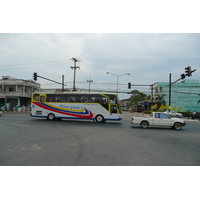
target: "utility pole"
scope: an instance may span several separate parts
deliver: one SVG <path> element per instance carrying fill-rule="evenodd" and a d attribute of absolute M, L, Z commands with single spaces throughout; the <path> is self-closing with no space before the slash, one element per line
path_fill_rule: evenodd
<path fill-rule="evenodd" d="M 62 92 L 64 92 L 64 75 L 62 75 Z"/>
<path fill-rule="evenodd" d="M 150 85 L 151 89 L 151 107 L 153 104 L 153 99 L 154 101 L 153 96 L 153 85 L 154 84 Z"/>
<path fill-rule="evenodd" d="M 73 87 L 73 91 L 76 91 L 75 84 L 76 73 L 76 69 L 79 68 L 80 70 L 80 67 L 78 66 L 76 66 L 76 62 L 81 62 L 79 60 L 73 57 L 72 58 L 71 60 L 75 61 L 74 62 L 74 67 L 71 66 L 71 69 L 74 70 L 74 74 Z"/>
<path fill-rule="evenodd" d="M 90 80 L 90 76 L 89 75 L 89 80 L 86 81 L 89 82 L 89 94 L 90 92 L 90 85 L 92 81 L 93 83 L 93 80 Z"/>
<path fill-rule="evenodd" d="M 171 84 L 172 86 L 171 79 L 171 72 L 169 75 L 169 113 L 171 109 Z"/>

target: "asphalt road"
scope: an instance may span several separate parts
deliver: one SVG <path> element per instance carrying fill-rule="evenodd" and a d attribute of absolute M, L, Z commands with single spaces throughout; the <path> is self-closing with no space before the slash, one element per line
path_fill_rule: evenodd
<path fill-rule="evenodd" d="M 200 166 L 200 121 L 196 120 L 186 120 L 186 126 L 181 130 L 175 130 L 170 128 L 156 127 L 150 127 L 143 129 L 138 126 L 130 124 L 132 113 L 124 112 L 122 122 L 117 122 L 97 123 L 90 121 L 73 121 L 69 120 L 55 121 L 48 121 L 44 119 L 30 117 L 28 113 L 5 113 L 0 119 L 0 165 L 3 166 Z"/>

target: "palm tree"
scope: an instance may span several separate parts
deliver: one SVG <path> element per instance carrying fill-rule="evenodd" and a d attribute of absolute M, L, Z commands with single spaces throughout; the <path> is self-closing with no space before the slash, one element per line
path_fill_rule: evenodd
<path fill-rule="evenodd" d="M 166 94 L 160 94 L 162 95 L 157 94 L 154 96 L 156 101 L 157 101 L 157 108 L 161 108 L 159 107 L 163 104 L 164 106 L 166 103 L 163 99 L 165 95 L 166 97 Z"/>

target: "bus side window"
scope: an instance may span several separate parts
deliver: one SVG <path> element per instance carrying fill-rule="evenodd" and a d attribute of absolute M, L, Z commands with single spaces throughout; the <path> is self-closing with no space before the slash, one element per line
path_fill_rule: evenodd
<path fill-rule="evenodd" d="M 100 104 L 108 110 L 108 99 L 104 97 L 101 99 L 101 100 Z"/>
<path fill-rule="evenodd" d="M 44 102 L 44 96 L 40 96 L 40 102 Z"/>
<path fill-rule="evenodd" d="M 34 93 L 33 98 L 35 101 L 39 101 L 39 94 L 35 94 Z"/>

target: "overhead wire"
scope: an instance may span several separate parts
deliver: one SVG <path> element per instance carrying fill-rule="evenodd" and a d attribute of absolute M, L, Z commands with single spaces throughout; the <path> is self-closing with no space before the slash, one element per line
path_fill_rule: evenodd
<path fill-rule="evenodd" d="M 182 62 L 188 62 L 188 60 L 173 60 L 155 59 L 109 59 L 102 58 L 100 59 L 90 58 L 90 59 L 82 61 L 83 62 L 89 62 L 93 60 L 96 61 L 101 62 L 124 63 L 142 63 L 163 62 Z M 69 59 L 56 60 L 40 62 L 23 63 L 15 64 L 6 64 L 0 65 L 0 69 L 2 67 L 14 67 L 18 66 L 39 65 L 47 65 L 60 64 L 68 62 L 72 62 L 71 61 L 70 57 Z M 195 62 L 199 63 L 200 61 L 200 60 L 189 60 L 190 64 L 191 62 Z M 198 57 L 197 59 L 199 59 Z"/>
<path fill-rule="evenodd" d="M 84 79 L 87 79 L 85 80 L 89 79 L 89 75 L 88 77 L 80 70 L 78 70 L 77 73 L 77 75 Z"/>
<path fill-rule="evenodd" d="M 16 69 L 29 68 L 42 67 L 46 66 L 61 65 L 66 64 L 70 61 L 68 60 L 64 59 L 66 60 L 49 61 L 45 62 L 40 62 L 26 63 L 16 64 L 4 65 L 0 65 L 0 69 L 4 70 L 7 69 L 5 70 L 12 69 Z M 23 66 L 24 67 L 19 67 L 19 66 Z M 29 66 L 32 65 L 34 66 Z"/>
<path fill-rule="evenodd" d="M 70 59 L 63 59 L 61 60 L 57 60 L 41 62 L 37 62 L 25 63 L 16 64 L 0 65 L 0 69 L 5 70 L 15 69 L 32 68 L 48 66 L 59 65 L 67 64 L 67 63 L 71 62 Z M 125 59 L 127 60 L 118 59 L 112 60 L 114 59 L 96 59 L 92 58 L 94 59 L 89 59 L 95 61 L 97 60 L 101 62 L 106 62 L 111 61 L 109 62 L 127 63 L 135 63 L 140 62 L 138 63 L 147 62 L 186 62 L 182 60 L 167 60 L 152 59 L 150 60 L 146 59 Z M 116 83 L 99 83 L 94 81 L 91 83 L 95 86 L 101 86 L 106 85 L 110 87 L 115 87 L 116 85 Z M 89 77 L 84 74 L 83 71 L 79 70 L 77 74 L 82 78 L 87 80 Z M 124 87 L 128 85 L 126 84 L 118 84 L 122 89 Z M 199 60 L 192 60 L 194 61 L 189 61 L 192 62 L 200 62 Z M 79 82 L 82 84 L 89 84 L 86 82 Z M 84 62 L 89 62 L 89 60 L 84 60 L 86 61 L 81 61 Z M 34 66 L 29 66 L 32 65 Z M 134 87 L 136 87 L 135 85 Z M 181 93 L 180 91 L 179 93 Z"/>
<path fill-rule="evenodd" d="M 65 62 L 69 60 L 67 59 L 63 59 L 61 60 L 55 60 L 51 61 L 39 62 L 23 63 L 15 64 L 1 65 L 0 66 L 1 67 L 16 66 L 20 66 L 18 65 L 22 66 L 20 65 L 25 65 L 40 64 L 50 63 L 54 63 L 59 62 L 57 63 L 61 62 L 65 61 Z"/>
<path fill-rule="evenodd" d="M 88 60 L 93 61 L 98 61 L 98 63 L 110 62 L 115 63 L 153 63 L 157 62 L 156 63 L 160 62 L 169 63 L 180 63 L 185 62 L 183 63 L 188 62 L 198 63 L 200 62 L 199 58 L 188 58 L 188 60 L 184 59 L 186 60 L 180 59 L 182 60 L 176 59 L 170 59 L 172 60 L 166 59 L 168 60 L 164 59 L 155 58 L 151 59 L 119 59 L 113 58 L 115 59 L 109 58 L 91 58 Z M 84 61 L 81 62 L 90 62 L 86 60 Z"/>

